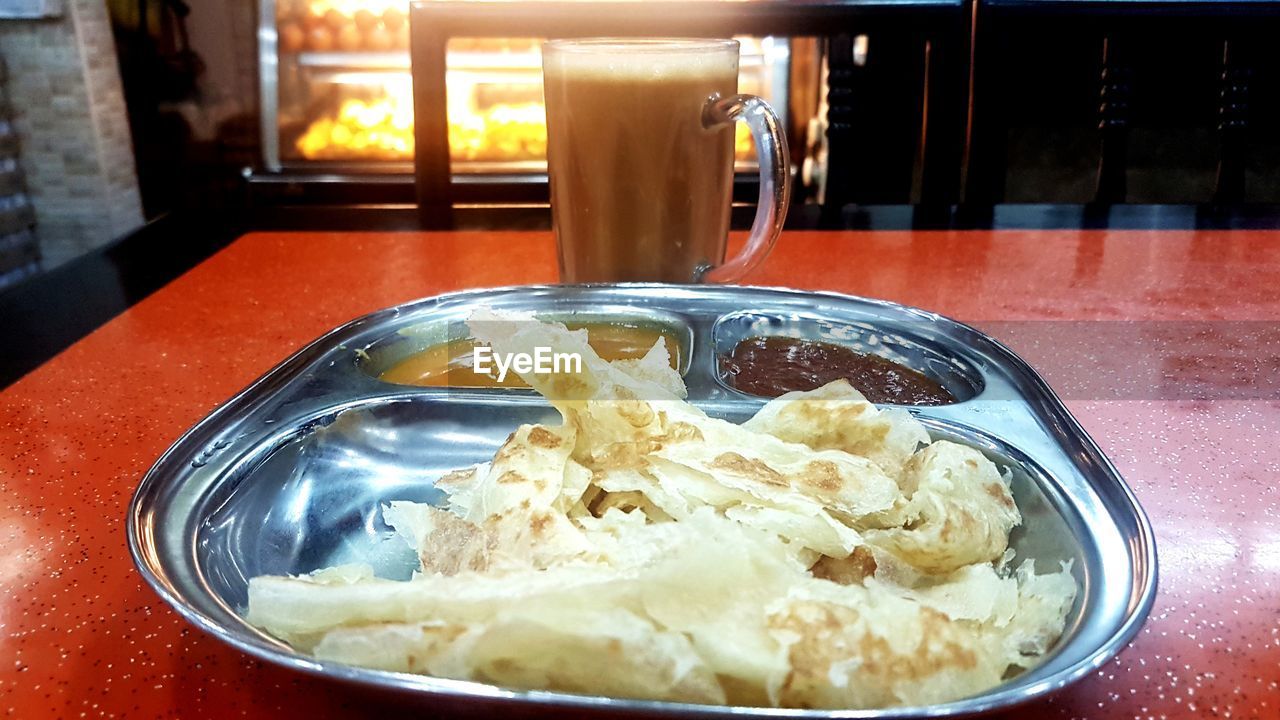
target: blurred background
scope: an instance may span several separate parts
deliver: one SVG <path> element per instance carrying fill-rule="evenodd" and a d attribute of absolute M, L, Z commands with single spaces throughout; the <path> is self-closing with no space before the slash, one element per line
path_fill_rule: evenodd
<path fill-rule="evenodd" d="M 894 0 L 858 2 L 679 2 L 657 12 L 624 3 L 474 3 L 392 0 L 0 0 L 0 289 L 104 246 L 165 214 L 188 212 L 240 214 L 282 208 L 372 207 L 446 209 L 418 215 L 425 224 L 446 216 L 448 207 L 528 208 L 533 222 L 546 224 L 545 132 L 541 92 L 539 37 L 606 33 L 619 26 L 640 34 L 734 34 L 743 41 L 740 90 L 765 96 L 786 117 L 799 204 L 810 207 L 812 222 L 849 223 L 863 208 L 900 205 L 978 221 L 1013 203 L 1097 209 L 1121 204 L 1226 208 L 1272 205 L 1280 201 L 1280 62 L 1269 49 L 1278 14 L 1274 2 L 1144 2 L 1124 0 Z M 736 199 L 749 204 L 755 197 L 754 152 L 744 126 L 738 127 Z"/>

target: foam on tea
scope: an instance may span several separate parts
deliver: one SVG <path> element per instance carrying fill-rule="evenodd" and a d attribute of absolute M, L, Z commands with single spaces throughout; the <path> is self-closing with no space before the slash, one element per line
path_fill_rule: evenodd
<path fill-rule="evenodd" d="M 733 170 L 733 127 L 703 128 L 703 111 L 709 97 L 734 95 L 737 91 L 738 57 L 735 44 L 720 45 L 674 40 L 622 45 L 602 41 L 560 48 L 544 54 L 544 81 L 548 131 L 549 173 L 562 276 L 579 281 L 642 280 L 680 282 L 692 281 L 691 267 L 723 260 L 729 220 Z"/>
<path fill-rule="evenodd" d="M 721 53 L 718 46 L 708 46 L 701 41 L 659 40 L 629 40 L 624 43 L 601 41 L 580 44 L 557 52 L 554 59 L 544 62 L 544 72 L 570 72 L 594 76 L 601 79 L 652 78 L 733 73 L 736 79 L 739 64 L 737 53 Z"/>

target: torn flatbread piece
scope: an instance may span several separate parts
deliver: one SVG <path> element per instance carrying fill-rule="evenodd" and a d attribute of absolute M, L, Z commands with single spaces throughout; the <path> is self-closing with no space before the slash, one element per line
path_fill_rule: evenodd
<path fill-rule="evenodd" d="M 905 502 L 877 520 L 896 527 L 864 530 L 863 535 L 867 542 L 889 552 L 920 571 L 945 574 L 972 563 L 995 562 L 1002 557 L 1008 545 L 1008 533 L 1022 521 L 1006 480 L 992 462 L 976 449 L 947 441 L 937 441 L 915 454 L 904 467 L 902 476 L 907 498 Z"/>
<path fill-rule="evenodd" d="M 870 402 L 846 380 L 840 379 L 811 391 L 786 393 L 766 403 L 743 427 L 818 450 L 839 450 L 871 460 L 887 472 L 895 476 L 918 447 L 929 443 L 930 437 L 922 424 L 902 408 L 880 409 Z"/>

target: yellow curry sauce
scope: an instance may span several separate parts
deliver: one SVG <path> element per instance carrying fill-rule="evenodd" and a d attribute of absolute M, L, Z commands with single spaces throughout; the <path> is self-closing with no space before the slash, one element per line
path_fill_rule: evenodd
<path fill-rule="evenodd" d="M 478 341 L 471 337 L 435 345 L 402 359 L 379 376 L 382 381 L 406 385 L 445 387 L 499 387 L 528 388 L 527 384 L 513 372 L 509 372 L 502 382 L 498 381 L 496 371 L 491 370 L 489 375 L 473 371 L 472 352 Z M 637 359 L 643 357 L 660 338 L 665 338 L 673 368 L 679 369 L 681 347 L 676 335 L 667 328 L 655 324 L 633 323 L 615 323 L 565 322 L 570 330 L 587 329 L 590 346 L 605 360 Z"/>

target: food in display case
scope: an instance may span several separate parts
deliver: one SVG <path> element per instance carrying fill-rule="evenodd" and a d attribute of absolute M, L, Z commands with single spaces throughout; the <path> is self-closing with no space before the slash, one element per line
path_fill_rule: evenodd
<path fill-rule="evenodd" d="M 408 83 L 387 83 L 380 94 L 374 93 L 367 97 L 349 97 L 342 101 L 336 112 L 323 115 L 310 123 L 306 130 L 295 142 L 296 150 L 307 160 L 411 160 L 413 155 L 413 126 L 411 88 Z"/>
<path fill-rule="evenodd" d="M 342 101 L 337 110 L 314 120 L 296 142 L 297 151 L 308 160 L 367 160 L 412 161 L 414 147 L 411 87 L 405 83 L 387 83 L 382 92 L 370 97 L 350 97 Z M 545 162 L 547 144 L 544 107 L 540 101 L 510 103 L 498 102 L 481 109 L 472 108 L 466 97 L 458 97 L 459 102 L 451 102 L 448 115 L 451 159 L 455 162 Z M 735 158 L 741 162 L 753 162 L 755 157 L 754 143 L 747 125 L 737 124 L 735 139 Z M 498 85 L 495 89 L 508 90 L 509 86 Z"/>
<path fill-rule="evenodd" d="M 264 0 L 261 22 L 274 25 L 276 43 L 263 46 L 264 135 L 267 166 L 276 169 L 314 164 L 358 164 L 367 169 L 393 169 L 411 163 L 414 156 L 413 111 L 407 0 Z M 546 134 L 541 88 L 540 38 L 453 38 L 448 45 L 447 114 L 451 158 L 458 172 L 545 172 Z M 776 107 L 786 106 L 787 43 L 772 39 L 739 38 L 743 45 L 739 91 L 766 96 Z M 736 130 L 736 159 L 743 165 L 754 165 L 754 149 L 748 128 L 740 123 Z"/>
<path fill-rule="evenodd" d="M 279 48 L 280 53 L 354 51 L 382 52 L 394 50 L 407 51 L 409 43 L 408 2 L 404 0 L 276 0 L 275 8 Z"/>
<path fill-rule="evenodd" d="M 414 148 L 411 84 L 406 79 L 401 82 L 387 82 L 373 92 L 355 92 L 342 99 L 335 108 L 312 121 L 295 142 L 296 149 L 306 160 L 363 160 L 412 161 Z M 498 102 L 479 110 L 464 102 L 450 103 L 449 132 L 451 156 L 454 161 L 539 161 L 545 159 L 546 147 L 545 116 L 541 102 Z"/>

